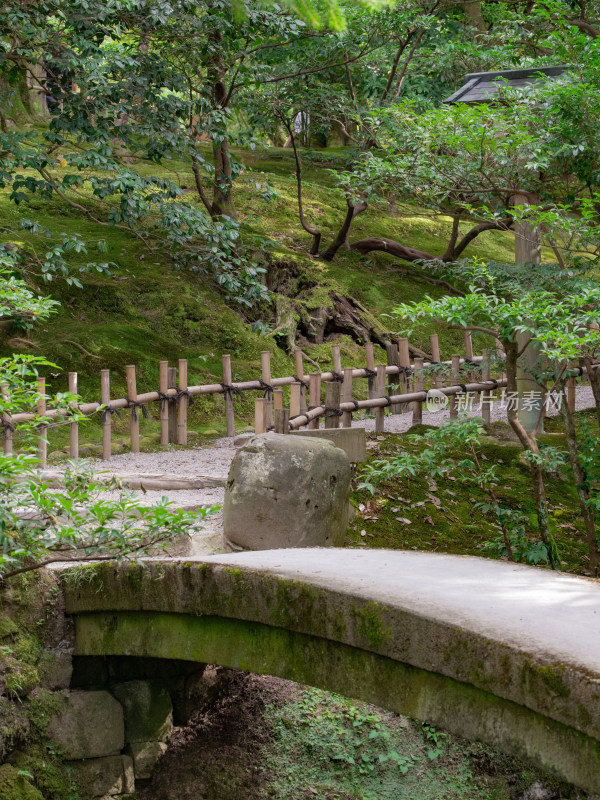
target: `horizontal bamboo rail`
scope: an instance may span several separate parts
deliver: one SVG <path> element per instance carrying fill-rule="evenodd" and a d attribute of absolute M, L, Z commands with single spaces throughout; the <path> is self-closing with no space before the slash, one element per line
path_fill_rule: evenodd
<path fill-rule="evenodd" d="M 371 398 L 366 400 L 339 403 L 340 412 L 353 412 L 361 409 L 384 408 L 393 404 L 400 404 L 414 402 L 423 403 L 427 398 L 427 391 L 422 390 L 405 394 Z M 496 388 L 505 388 L 507 384 L 506 379 L 466 384 L 440 388 L 439 390 L 448 397 L 470 392 L 478 393 L 492 390 Z M 327 406 L 318 406 L 289 421 L 290 429 L 294 430 L 307 424 L 311 421 L 325 415 L 327 411 Z"/>
<path fill-rule="evenodd" d="M 104 404 L 98 402 L 82 403 L 78 405 L 79 411 L 85 415 L 93 414 L 103 407 L 112 410 L 120 410 L 130 407 L 127 398 L 119 398 Z M 192 396 L 219 394 L 230 391 L 223 383 L 188 386 L 187 391 Z M 264 391 L 264 385 L 258 380 L 231 383 L 231 388 L 235 391 Z M 136 395 L 136 401 L 142 405 L 160 400 L 161 396 L 157 390 Z M 278 378 L 273 378 L 269 384 L 274 388 L 279 388 L 297 383 L 296 375 Z M 10 420 L 15 423 L 36 419 L 37 415 L 31 412 L 13 414 Z M 369 370 L 364 368 L 356 368 L 352 370 L 352 378 L 368 378 L 370 374 Z M 338 379 L 338 373 L 329 371 L 320 374 L 322 383 L 330 382 Z M 385 367 L 386 375 L 404 373 L 405 367 L 391 366 Z M 45 412 L 45 416 L 49 418 L 61 418 L 65 416 L 55 409 L 50 409 Z M 169 398 L 176 399 L 180 390 L 174 388 L 169 388 L 164 394 Z M 475 363 L 481 361 L 482 356 L 476 356 L 471 360 Z M 308 383 L 310 375 L 306 374 L 301 379 Z M 424 368 L 431 366 L 431 362 L 424 362 Z M 438 362 L 449 366 L 451 361 Z M 461 359 L 461 363 L 469 360 Z"/>

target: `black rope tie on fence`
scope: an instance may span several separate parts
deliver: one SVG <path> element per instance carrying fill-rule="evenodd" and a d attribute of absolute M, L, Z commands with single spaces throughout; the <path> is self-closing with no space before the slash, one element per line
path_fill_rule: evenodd
<path fill-rule="evenodd" d="M 387 396 L 382 399 L 386 400 L 386 406 L 384 407 L 388 407 L 391 406 L 393 401 L 392 400 L 389 396 Z"/>
<path fill-rule="evenodd" d="M 302 378 L 295 374 L 294 375 L 293 377 L 296 382 L 299 382 L 307 391 L 310 388 L 309 383 Z"/>
<path fill-rule="evenodd" d="M 138 420 L 138 415 L 137 408 L 141 409 L 143 417 L 146 419 L 149 417 L 148 411 L 146 407 L 143 403 L 126 398 L 127 408 L 131 409 L 131 415 L 133 420 L 136 421 Z"/>
<path fill-rule="evenodd" d="M 462 383 L 460 383 L 456 384 L 461 388 L 461 392 L 464 393 L 468 393 L 467 387 L 466 384 Z"/>
<path fill-rule="evenodd" d="M 263 394 L 264 398 L 268 399 L 273 392 L 275 388 L 270 384 L 266 382 L 262 379 L 258 379 L 258 382 L 263 390 Z"/>
<path fill-rule="evenodd" d="M 494 379 L 489 379 L 489 380 L 485 382 L 489 382 L 493 384 L 493 388 L 494 390 L 498 388 L 499 384 L 498 380 Z"/>
<path fill-rule="evenodd" d="M 360 407 L 358 401 L 354 400 L 349 401 L 352 402 L 354 406 L 355 411 L 359 411 L 360 409 Z"/>
<path fill-rule="evenodd" d="M 480 365 L 476 362 L 470 359 L 465 358 L 463 362 L 463 364 L 468 366 L 472 368 L 479 368 Z"/>
<path fill-rule="evenodd" d="M 234 394 L 235 395 L 242 395 L 243 393 L 241 389 L 234 385 L 221 382 L 220 384 L 223 389 L 224 393 L 229 394 L 232 398 Z M 190 406 L 194 401 L 190 399 Z"/>
<path fill-rule="evenodd" d="M 365 376 L 370 378 L 372 377 L 376 377 L 377 375 L 377 371 L 373 369 L 366 367 L 365 369 L 364 367 Z"/>
<path fill-rule="evenodd" d="M 331 412 L 329 413 L 324 415 L 324 418 L 336 417 L 341 416 L 343 412 L 339 408 L 333 407 L 324 406 L 325 411 Z"/>
<path fill-rule="evenodd" d="M 404 374 L 407 378 L 413 374 L 413 369 L 409 366 L 398 366 L 399 374 Z"/>
<path fill-rule="evenodd" d="M 4 437 L 6 437 L 6 435 L 9 431 L 14 433 L 15 429 L 15 425 L 9 421 L 5 419 L 0 423 L 0 427 L 2 427 Z"/>
<path fill-rule="evenodd" d="M 174 399 L 176 403 L 179 403 L 183 397 L 187 397 L 188 401 L 188 405 L 191 406 L 194 404 L 194 398 L 192 394 L 186 389 L 179 389 Z"/>
<path fill-rule="evenodd" d="M 344 374 L 340 372 L 338 372 L 332 371 L 333 379 L 334 382 L 344 383 Z"/>
<path fill-rule="evenodd" d="M 107 406 L 103 409 L 102 416 L 102 423 L 106 422 L 108 418 L 112 416 L 112 414 L 116 414 L 121 419 L 121 415 L 120 410 L 111 406 Z"/>

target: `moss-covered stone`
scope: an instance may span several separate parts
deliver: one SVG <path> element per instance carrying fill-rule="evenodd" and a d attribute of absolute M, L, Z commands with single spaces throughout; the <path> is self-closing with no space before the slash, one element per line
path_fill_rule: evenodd
<path fill-rule="evenodd" d="M 24 775 L 19 774 L 19 771 L 9 764 L 3 764 L 0 768 L 0 797 L 4 800 L 45 800 L 40 791 L 31 784 Z"/>

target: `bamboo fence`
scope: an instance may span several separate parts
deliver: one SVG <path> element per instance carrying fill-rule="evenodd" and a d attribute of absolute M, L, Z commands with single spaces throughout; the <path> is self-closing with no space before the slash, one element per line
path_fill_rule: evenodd
<path fill-rule="evenodd" d="M 146 416 L 148 403 L 159 402 L 160 442 L 161 446 L 187 444 L 188 410 L 195 396 L 223 394 L 227 436 L 235 436 L 235 396 L 248 391 L 259 391 L 263 396 L 255 399 L 255 432 L 260 433 L 274 429 L 281 433 L 307 426 L 310 430 L 319 427 L 322 418 L 326 427 L 351 427 L 354 412 L 374 410 L 376 432 L 384 432 L 386 407 L 392 414 L 412 411 L 414 423 L 422 420 L 422 407 L 428 395 L 424 387 L 425 379 L 449 398 L 450 418 L 458 416 L 456 397 L 466 391 L 481 395 L 483 421 L 490 422 L 490 392 L 507 385 L 503 375 L 492 380 L 487 352 L 474 357 L 470 333 L 465 332 L 465 356 L 453 355 L 450 360 L 441 361 L 438 335 L 431 335 L 432 360 L 415 357 L 410 363 L 408 338 L 401 338 L 387 348 L 387 364 L 375 364 L 373 343 L 365 344 L 365 368 L 342 368 L 339 345 L 332 344 L 333 371 L 304 373 L 304 353 L 299 349 L 295 351 L 295 375 L 273 378 L 271 374 L 270 351 L 261 352 L 261 378 L 234 383 L 230 354 L 222 355 L 222 382 L 188 386 L 188 361 L 180 358 L 177 368 L 170 367 L 167 361 L 159 361 L 158 390 L 138 394 L 135 365 L 126 366 L 127 397 L 111 398 L 110 373 L 108 369 L 100 370 L 100 401 L 78 403 L 75 408 L 85 416 L 102 414 L 102 459 L 112 456 L 112 415 L 126 409 L 129 413 L 130 450 L 135 453 L 140 451 L 140 413 Z M 69 419 L 69 410 L 46 408 L 45 379 L 39 378 L 37 411 L 2 415 L 3 449 L 7 455 L 13 452 L 13 433 L 19 422 L 42 420 L 38 434 L 38 458 L 42 464 L 47 461 L 47 428 L 66 424 L 70 426 L 69 454 L 72 459 L 79 458 L 79 423 Z M 355 380 L 366 380 L 368 399 L 353 399 Z M 69 392 L 77 394 L 77 373 L 69 372 L 68 377 Z M 570 378 L 568 389 L 569 403 L 575 408 L 575 378 Z M 283 387 L 290 387 L 289 409 L 283 407 Z M 471 382 L 460 383 L 460 369 L 470 374 Z M 8 400 L 8 387 L 0 383 L 0 394 Z M 444 386 L 443 368 L 450 374 L 450 385 Z M 480 379 L 475 379 L 476 372 L 481 372 Z"/>

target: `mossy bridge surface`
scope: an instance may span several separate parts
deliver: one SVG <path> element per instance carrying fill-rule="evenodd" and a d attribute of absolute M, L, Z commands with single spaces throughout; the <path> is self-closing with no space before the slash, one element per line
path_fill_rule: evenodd
<path fill-rule="evenodd" d="M 600 582 L 517 565 L 469 557 L 384 550 L 290 549 L 224 555 L 184 561 L 151 560 L 139 565 L 106 563 L 69 568 L 62 573 L 67 611 L 75 620 L 76 654 L 88 656 L 126 655 L 205 662 L 283 677 L 364 700 L 528 758 L 583 789 L 600 794 Z"/>

